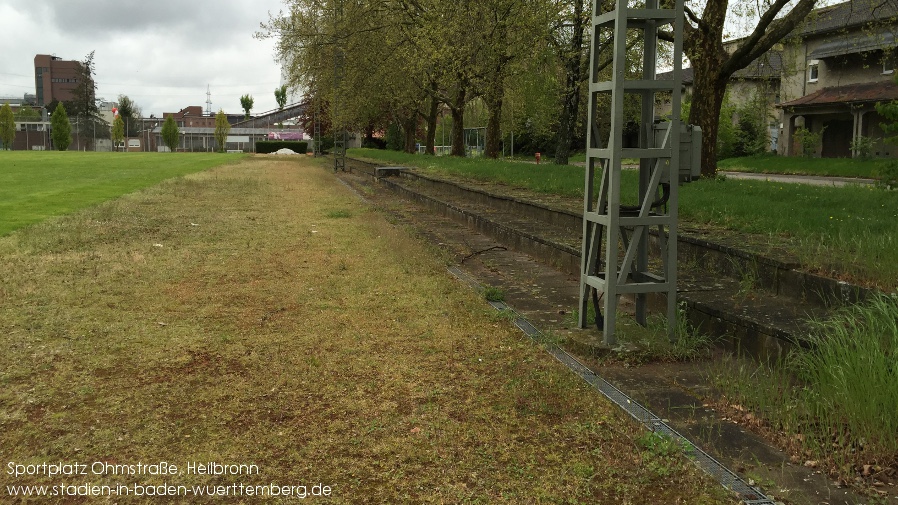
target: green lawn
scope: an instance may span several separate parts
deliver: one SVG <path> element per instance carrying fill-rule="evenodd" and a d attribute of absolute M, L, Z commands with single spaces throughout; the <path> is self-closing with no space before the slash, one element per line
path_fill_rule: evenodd
<path fill-rule="evenodd" d="M 898 220 L 898 191 L 888 191 L 870 186 L 850 186 L 841 188 L 730 179 L 705 179 L 680 187 L 680 215 L 684 223 L 712 226 L 753 235 L 752 244 L 767 243 L 770 247 L 790 249 L 808 267 L 828 272 L 835 270 L 847 277 L 892 290 L 898 287 L 898 242 L 895 231 Z M 415 166 L 433 172 L 482 181 L 492 181 L 545 193 L 559 194 L 574 199 L 582 198 L 583 166 L 538 165 L 500 160 L 429 157 L 385 151 L 353 150 L 352 155 Z M 622 174 L 622 196 L 625 202 L 635 203 L 638 172 L 626 169 Z M 809 160 L 823 163 L 830 160 Z"/>
<path fill-rule="evenodd" d="M 121 195 L 154 185 L 163 180 L 205 170 L 212 167 L 241 159 L 240 155 L 225 155 L 213 153 L 127 153 L 0 151 L 0 237 L 14 230 L 43 220 L 49 217 L 61 215 L 117 197 Z"/>
<path fill-rule="evenodd" d="M 718 162 L 718 170 L 759 173 L 833 176 L 857 178 L 876 178 L 880 169 L 884 167 L 890 161 L 881 159 L 873 160 L 861 160 L 845 158 L 817 158 L 787 157 L 766 154 L 757 156 L 724 159 Z"/>

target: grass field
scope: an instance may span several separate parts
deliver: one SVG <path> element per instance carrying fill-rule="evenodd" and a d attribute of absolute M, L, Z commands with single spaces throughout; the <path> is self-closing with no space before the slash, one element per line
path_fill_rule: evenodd
<path fill-rule="evenodd" d="M 895 224 L 898 219 L 898 191 L 888 191 L 868 186 L 851 186 L 840 188 L 729 179 L 704 179 L 680 187 L 680 216 L 684 225 L 716 228 L 752 235 L 744 244 L 789 250 L 809 268 L 891 291 L 898 288 L 898 237 Z M 539 165 L 501 160 L 438 158 L 384 151 L 353 150 L 354 155 L 413 166 L 437 173 L 525 188 L 540 193 L 551 193 L 570 197 L 574 203 L 582 206 L 583 167 L 546 164 Z M 622 174 L 622 196 L 625 201 L 635 202 L 638 172 L 626 169 Z"/>
<path fill-rule="evenodd" d="M 0 482 L 0 501 L 10 501 L 8 485 L 82 483 L 132 486 L 136 484 L 286 486 L 329 486 L 333 503 L 733 503 L 720 486 L 704 477 L 679 451 L 654 450 L 641 428 L 527 339 L 510 322 L 496 319 L 479 296 L 450 277 L 439 254 L 362 202 L 310 158 L 256 158 L 171 180 L 68 215 L 35 224 L 0 239 L 0 436 L 4 462 L 26 465 L 48 463 L 175 464 L 181 473 L 169 476 L 92 474 L 86 477 L 10 476 L 5 463 Z M 251 475 L 203 475 L 187 471 L 189 462 L 256 465 Z M 216 501 L 251 503 L 262 501 L 245 495 Z M 159 497 L 125 501 L 159 503 Z M 51 501 L 80 502 L 79 497 Z"/>
<path fill-rule="evenodd" d="M 835 176 L 857 178 L 876 178 L 879 171 L 890 161 L 886 160 L 863 160 L 844 158 L 811 158 L 778 156 L 769 154 L 748 157 L 724 159 L 718 162 L 718 170 L 776 174 L 789 174 Z"/>
<path fill-rule="evenodd" d="M 220 164 L 234 161 L 243 156 L 201 153 L 181 156 L 167 156 L 163 153 L 131 153 L 0 151 L 0 222 L 0 236 L 27 225 L 41 221 L 48 217 L 65 214 L 152 185 L 169 178 L 201 171 Z"/>

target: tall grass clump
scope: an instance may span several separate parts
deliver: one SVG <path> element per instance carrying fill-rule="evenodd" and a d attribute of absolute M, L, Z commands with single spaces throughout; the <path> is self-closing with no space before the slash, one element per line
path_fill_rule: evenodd
<path fill-rule="evenodd" d="M 759 415 L 774 431 L 784 434 L 790 444 L 798 443 L 805 456 L 823 460 L 845 477 L 853 477 L 862 465 L 878 465 L 895 467 L 898 463 L 898 336 L 898 295 L 879 294 L 864 303 L 840 308 L 829 319 L 812 322 L 812 331 L 807 337 L 810 347 L 794 351 L 781 363 L 750 363 L 744 360 L 727 359 L 718 367 L 714 381 L 732 405 Z"/>
<path fill-rule="evenodd" d="M 840 452 L 858 464 L 875 462 L 884 463 L 898 461 L 898 358 L 898 295 L 876 295 L 866 303 L 842 308 L 828 320 L 815 322 L 811 336 L 812 350 L 795 354 L 792 364 L 799 380 L 809 386 L 803 391 L 810 422 L 816 425 L 821 450 Z"/>

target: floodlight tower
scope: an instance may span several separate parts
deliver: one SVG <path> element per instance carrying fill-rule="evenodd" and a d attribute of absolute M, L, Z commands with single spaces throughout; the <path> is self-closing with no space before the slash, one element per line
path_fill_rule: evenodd
<path fill-rule="evenodd" d="M 658 0 L 617 0 L 611 12 L 600 12 L 601 1 L 593 3 L 587 146 L 587 165 L 585 175 L 579 314 L 579 327 L 586 328 L 590 294 L 596 314 L 596 322 L 602 332 L 605 345 L 614 345 L 617 310 L 621 295 L 635 295 L 637 323 L 645 325 L 647 293 L 666 294 L 669 337 L 674 338 L 676 311 L 676 250 L 681 127 L 680 122 L 684 0 L 676 0 L 673 9 L 660 9 Z M 658 29 L 668 25 L 674 38 L 672 46 L 673 80 L 656 79 Z M 624 158 L 639 159 L 639 187 L 634 204 L 622 204 L 621 171 Z M 633 138 L 625 145 L 625 98 L 628 94 L 634 96 L 641 104 L 638 145 L 633 146 Z M 601 47 L 613 47 L 613 60 L 610 80 L 600 80 Z M 668 96 L 671 104 L 670 120 L 655 126 L 654 104 Z M 651 267 L 649 261 L 650 227 L 657 230 L 656 242 L 660 253 L 660 266 Z M 634 61 L 638 49 L 628 48 L 628 36 L 639 35 L 643 38 L 641 61 Z M 594 190 L 596 170 L 601 169 L 598 193 Z"/>

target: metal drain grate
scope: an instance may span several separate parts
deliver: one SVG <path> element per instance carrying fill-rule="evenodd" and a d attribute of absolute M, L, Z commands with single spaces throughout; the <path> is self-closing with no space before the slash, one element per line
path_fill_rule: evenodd
<path fill-rule="evenodd" d="M 725 488 L 735 493 L 747 505 L 777 505 L 757 488 L 750 485 L 737 475 L 671 427 L 662 419 L 602 378 L 563 349 L 554 344 L 550 344 L 545 347 L 550 354 L 601 393 L 653 432 L 665 435 L 687 445 L 690 449 L 686 453 L 700 468 L 713 477 Z M 544 342 L 544 335 L 526 319 L 516 314 L 514 324 L 536 342 Z M 453 266 L 448 268 L 449 272 L 475 289 L 481 289 L 480 284 L 466 273 L 457 267 Z M 488 302 L 498 310 L 514 310 L 502 302 Z"/>

